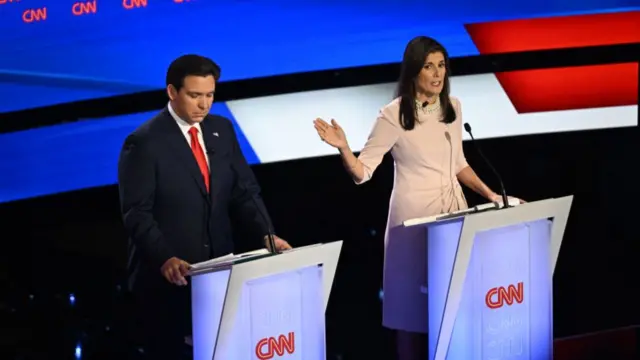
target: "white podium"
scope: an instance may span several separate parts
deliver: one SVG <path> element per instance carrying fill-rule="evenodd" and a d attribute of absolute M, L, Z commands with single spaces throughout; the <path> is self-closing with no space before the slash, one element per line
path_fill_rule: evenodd
<path fill-rule="evenodd" d="M 451 215 L 405 221 L 404 226 L 426 226 L 428 256 L 429 360 L 477 360 L 506 359 L 553 360 L 553 314 L 552 279 L 573 197 L 567 197 L 543 200 L 504 209 L 483 211 L 459 216 Z"/>
<path fill-rule="evenodd" d="M 194 270 L 191 275 L 192 297 L 192 332 L 194 360 L 263 360 L 284 357 L 288 359 L 325 360 L 325 313 L 343 241 L 336 242 L 314 245 L 295 249 L 276 255 L 269 254 L 235 259 L 230 263 Z"/>

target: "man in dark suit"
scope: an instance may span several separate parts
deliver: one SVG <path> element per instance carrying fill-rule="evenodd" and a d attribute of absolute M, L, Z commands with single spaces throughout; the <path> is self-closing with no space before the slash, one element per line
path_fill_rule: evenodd
<path fill-rule="evenodd" d="M 173 61 L 168 69 L 166 80 L 169 103 L 165 109 L 138 128 L 126 138 L 119 160 L 118 175 L 121 208 L 125 227 L 130 237 L 129 252 L 129 286 L 137 305 L 138 324 L 142 326 L 145 353 L 151 358 L 178 358 L 183 350 L 185 336 L 190 335 L 190 288 L 186 279 L 189 264 L 206 260 L 233 252 L 231 221 L 235 216 L 249 235 L 265 244 L 272 227 L 260 194 L 260 189 L 240 149 L 232 123 L 226 118 L 208 114 L 213 102 L 216 83 L 220 75 L 220 69 L 212 60 L 196 55 L 185 55 Z M 276 248 L 282 250 L 290 248 L 287 242 L 274 235 Z"/>

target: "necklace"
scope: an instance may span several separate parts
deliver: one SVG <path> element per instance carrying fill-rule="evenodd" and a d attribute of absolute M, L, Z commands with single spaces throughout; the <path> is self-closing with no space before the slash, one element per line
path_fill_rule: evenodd
<path fill-rule="evenodd" d="M 432 104 L 428 104 L 424 107 L 422 103 L 417 100 L 416 101 L 416 109 L 418 109 L 424 113 L 425 114 L 432 114 L 440 110 L 440 104 L 439 97 L 436 97 L 436 102 Z"/>

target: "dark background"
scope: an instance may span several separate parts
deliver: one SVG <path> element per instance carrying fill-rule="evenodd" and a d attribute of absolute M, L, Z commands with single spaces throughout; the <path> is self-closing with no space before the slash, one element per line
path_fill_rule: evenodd
<path fill-rule="evenodd" d="M 113 358 L 136 353 L 134 332 L 127 322 L 129 308 L 125 289 L 126 239 L 120 217 L 116 185 L 4 204 L 0 204 L 0 290 L 0 359 L 72 358 L 76 344 L 82 344 L 83 358 Z M 480 140 L 479 144 L 503 177 L 508 193 L 530 201 L 573 194 L 575 197 L 554 277 L 554 316 L 555 338 L 640 323 L 638 286 L 638 198 L 638 127 Z M 392 334 L 382 328 L 380 296 L 384 230 L 393 178 L 393 160 L 387 156 L 369 183 L 357 187 L 347 176 L 338 157 L 334 156 L 253 166 L 278 234 L 295 246 L 338 240 L 345 240 L 327 315 L 327 336 L 329 359 L 356 359 L 368 357 L 390 358 L 394 347 Z M 623 61 L 638 61 L 638 44 L 620 48 L 607 47 L 454 59 L 453 70 L 459 74 Z M 392 81 L 397 77 L 397 64 L 332 72 L 328 80 L 325 72 L 255 80 L 246 96 Z M 162 107 L 166 101 L 162 92 L 133 95 L 137 101 L 112 98 L 13 114 L 0 124 L 4 132 L 24 126 L 22 119 L 39 119 L 42 126 L 55 120 L 82 118 L 88 110 L 103 116 L 131 111 L 132 102 L 137 111 Z M 497 182 L 470 142 L 463 143 L 468 161 L 489 186 L 497 190 Z M 221 83 L 218 93 L 227 98 L 243 98 L 241 85 Z M 594 78 L 594 86 L 606 88 L 606 74 Z M 470 204 L 483 201 L 467 191 Z M 70 303 L 70 293 L 75 297 L 75 304 Z"/>

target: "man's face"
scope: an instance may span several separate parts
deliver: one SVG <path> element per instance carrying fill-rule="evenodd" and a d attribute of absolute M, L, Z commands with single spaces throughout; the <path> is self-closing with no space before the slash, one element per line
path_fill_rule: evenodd
<path fill-rule="evenodd" d="M 166 88 L 173 108 L 178 116 L 190 124 L 200 123 L 209 112 L 214 99 L 215 85 L 215 78 L 210 75 L 205 77 L 199 76 L 188 76 L 184 79 L 182 88 L 178 91 L 171 84 Z"/>

